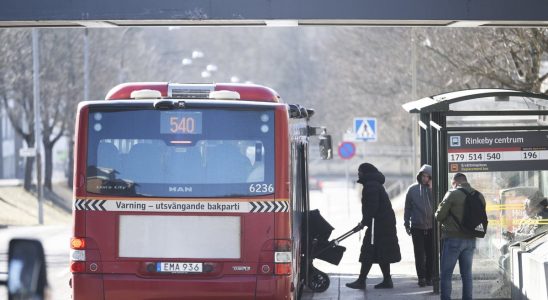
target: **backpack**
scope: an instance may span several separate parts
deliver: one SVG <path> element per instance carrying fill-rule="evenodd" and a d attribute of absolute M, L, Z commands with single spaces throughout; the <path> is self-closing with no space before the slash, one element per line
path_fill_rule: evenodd
<path fill-rule="evenodd" d="M 457 188 L 466 195 L 464 206 L 464 212 L 462 222 L 458 222 L 458 220 L 451 212 L 451 214 L 455 221 L 460 227 L 462 231 L 475 237 L 479 238 L 483 238 L 485 235 L 487 230 L 488 220 L 486 212 L 485 207 L 480 198 L 481 193 L 477 191 L 470 193 L 466 190 L 462 188 Z"/>

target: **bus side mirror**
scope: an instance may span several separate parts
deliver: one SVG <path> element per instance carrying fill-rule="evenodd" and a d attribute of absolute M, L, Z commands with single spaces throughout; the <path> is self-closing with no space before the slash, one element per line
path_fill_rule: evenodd
<path fill-rule="evenodd" d="M 9 244 L 8 261 L 8 276 L 7 281 L 8 299 L 44 299 L 47 282 L 45 258 L 42 245 L 39 240 L 23 239 L 12 239 Z"/>
<path fill-rule="evenodd" d="M 319 145 L 320 155 L 321 159 L 325 160 L 333 158 L 332 143 L 331 135 L 320 134 L 319 139 Z"/>

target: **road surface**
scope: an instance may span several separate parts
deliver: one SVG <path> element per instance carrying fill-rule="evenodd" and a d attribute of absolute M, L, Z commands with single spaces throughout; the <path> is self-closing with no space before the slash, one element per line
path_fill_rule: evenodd
<path fill-rule="evenodd" d="M 7 272 L 7 256 L 9 241 L 13 238 L 29 238 L 41 240 L 46 255 L 47 273 L 48 278 L 50 299 L 71 299 L 71 291 L 68 283 L 70 278 L 69 265 L 69 248 L 71 229 L 70 224 L 64 225 L 33 226 L 9 227 L 0 229 L 0 271 Z M 0 286 L 0 300 L 7 299 L 7 292 L 4 286 Z"/>

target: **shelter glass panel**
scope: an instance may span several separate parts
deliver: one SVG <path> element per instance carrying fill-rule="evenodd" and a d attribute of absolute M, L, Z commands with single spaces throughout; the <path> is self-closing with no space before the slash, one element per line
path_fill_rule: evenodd
<path fill-rule="evenodd" d="M 456 172 L 461 172 L 466 175 L 470 184 L 484 195 L 489 223 L 487 234 L 484 239 L 477 239 L 477 246 L 472 273 L 489 283 L 488 295 L 481 295 L 492 297 L 510 297 L 510 262 L 508 247 L 511 243 L 525 239 L 548 229 L 548 202 L 545 196 L 548 191 L 548 131 L 517 131 L 506 131 L 447 132 L 448 183 Z"/>

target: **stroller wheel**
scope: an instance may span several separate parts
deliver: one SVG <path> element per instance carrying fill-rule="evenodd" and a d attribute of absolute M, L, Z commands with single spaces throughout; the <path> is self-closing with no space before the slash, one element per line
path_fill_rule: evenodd
<path fill-rule="evenodd" d="M 308 288 L 314 292 L 323 292 L 327 290 L 330 284 L 330 280 L 328 275 L 326 273 L 322 272 L 317 269 L 313 268 L 309 278 L 308 285 L 307 283 Z"/>

